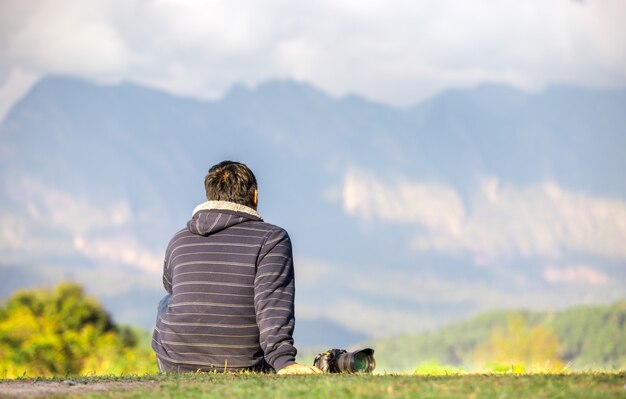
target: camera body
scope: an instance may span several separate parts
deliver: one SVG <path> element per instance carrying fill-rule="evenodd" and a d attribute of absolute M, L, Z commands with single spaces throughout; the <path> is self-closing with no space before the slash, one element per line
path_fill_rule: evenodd
<path fill-rule="evenodd" d="M 370 348 L 367 348 L 353 352 L 348 352 L 342 349 L 331 349 L 323 353 L 317 354 L 313 364 L 324 372 L 335 373 L 339 373 L 343 372 L 347 373 L 370 372 L 375 369 L 375 360 L 373 356 L 374 350 Z"/>

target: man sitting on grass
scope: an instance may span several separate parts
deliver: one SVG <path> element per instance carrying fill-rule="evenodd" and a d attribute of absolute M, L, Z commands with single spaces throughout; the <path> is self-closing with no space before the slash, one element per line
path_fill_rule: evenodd
<path fill-rule="evenodd" d="M 160 370 L 165 372 L 226 371 L 246 370 L 261 371 L 275 370 L 280 374 L 301 374 L 320 373 L 319 369 L 296 363 L 292 334 L 294 329 L 294 273 L 290 238 L 284 229 L 264 222 L 257 212 L 258 193 L 256 178 L 248 167 L 240 163 L 225 161 L 212 167 L 205 178 L 205 186 L 207 201 L 196 207 L 186 227 L 174 235 L 166 250 L 162 282 L 168 294 L 161 303 L 152 342 Z"/>

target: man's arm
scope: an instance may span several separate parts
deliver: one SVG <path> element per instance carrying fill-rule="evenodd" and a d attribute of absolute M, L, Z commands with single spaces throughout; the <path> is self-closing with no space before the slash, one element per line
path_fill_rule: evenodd
<path fill-rule="evenodd" d="M 163 274 L 162 279 L 165 290 L 170 294 L 172 294 L 172 271 L 170 263 L 170 259 L 172 254 L 172 248 L 174 240 L 177 236 L 174 236 L 168 245 L 165 253 L 163 267 Z"/>
<path fill-rule="evenodd" d="M 163 281 L 163 285 L 166 291 L 170 294 L 172 294 L 172 275 L 171 270 L 168 266 L 167 257 L 165 258 L 163 269 L 163 275 L 162 279 Z"/>
<path fill-rule="evenodd" d="M 255 280 L 255 296 L 254 300 L 257 320 L 260 332 L 260 345 L 264 352 L 266 361 L 277 371 L 295 363 L 296 350 L 293 344 L 293 333 L 295 321 L 294 306 L 295 285 L 291 243 L 287 232 L 281 229 L 275 229 L 268 236 L 261 250 Z"/>
<path fill-rule="evenodd" d="M 172 266 L 172 261 L 175 254 L 180 245 L 180 241 L 185 239 L 185 237 L 188 232 L 188 228 L 183 228 L 175 234 L 169 242 L 167 246 L 164 259 L 163 270 L 163 275 L 162 279 L 165 290 L 170 294 L 172 294 L 173 273 Z"/>

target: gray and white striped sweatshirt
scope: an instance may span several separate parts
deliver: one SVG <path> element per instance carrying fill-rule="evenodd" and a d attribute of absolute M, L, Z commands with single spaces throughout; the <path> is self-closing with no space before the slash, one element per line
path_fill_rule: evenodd
<path fill-rule="evenodd" d="M 203 204 L 196 209 L 186 228 L 176 233 L 167 247 L 164 264 L 163 281 L 165 289 L 171 294 L 166 311 L 157 319 L 152 345 L 160 361 L 179 371 L 214 370 L 268 369 L 268 365 L 277 370 L 295 362 L 296 350 L 293 345 L 294 315 L 294 273 L 290 238 L 284 229 L 264 222 L 253 209 L 222 201 L 212 201 Z"/>

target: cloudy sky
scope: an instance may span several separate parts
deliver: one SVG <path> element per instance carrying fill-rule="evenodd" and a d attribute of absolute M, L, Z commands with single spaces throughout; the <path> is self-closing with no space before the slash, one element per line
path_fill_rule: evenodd
<path fill-rule="evenodd" d="M 307 81 L 336 96 L 355 92 L 381 102 L 399 105 L 411 104 L 446 88 L 472 85 L 484 81 L 506 82 L 527 90 L 537 90 L 549 84 L 569 83 L 593 87 L 625 87 L 626 80 L 626 2 L 619 0 L 488 1 L 360 0 L 307 1 L 265 0 L 254 1 L 224 0 L 1 0 L 0 5 L 0 117 L 43 75 L 52 73 L 79 76 L 102 82 L 132 81 L 179 94 L 203 98 L 217 98 L 236 82 L 253 85 L 271 78 L 290 78 Z"/>

